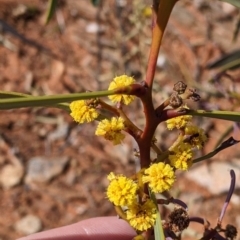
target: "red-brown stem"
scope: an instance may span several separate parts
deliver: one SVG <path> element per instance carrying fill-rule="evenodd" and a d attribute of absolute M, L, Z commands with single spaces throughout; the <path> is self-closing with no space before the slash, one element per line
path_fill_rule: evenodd
<path fill-rule="evenodd" d="M 144 96 L 147 92 L 146 86 L 139 84 L 133 84 L 128 86 L 122 87 L 121 87 L 114 89 L 114 93 L 117 94 L 136 95 L 134 96 L 140 97 L 140 98 Z"/>
<path fill-rule="evenodd" d="M 158 8 L 157 17 L 155 11 L 153 14 L 153 19 L 152 28 L 153 26 L 152 35 L 152 40 L 148 62 L 148 66 L 146 76 L 146 82 L 148 86 L 150 89 L 152 88 L 153 80 L 155 72 L 157 60 L 161 43 L 164 32 L 172 10 L 177 0 L 161 0 Z"/>
<path fill-rule="evenodd" d="M 100 99 L 99 98 L 99 103 L 101 107 L 102 108 L 109 111 L 110 112 L 111 112 L 116 115 L 119 116 L 120 115 L 117 109 L 114 107 L 108 104 Z"/>
<path fill-rule="evenodd" d="M 159 113 L 160 112 L 156 111 L 156 115 L 159 117 L 157 119 L 158 123 L 156 124 L 160 124 L 160 123 L 169 119 L 189 114 L 188 114 L 190 110 L 186 109 L 180 109 L 182 110 L 176 109 L 166 109 Z"/>
<path fill-rule="evenodd" d="M 166 27 L 169 17 L 174 6 L 177 0 L 161 0 L 158 9 L 154 5 L 153 17 L 153 21 L 152 40 L 147 70 L 145 83 L 147 92 L 141 98 L 143 105 L 146 120 L 145 127 L 140 139 L 137 140 L 139 146 L 141 166 L 143 168 L 149 166 L 150 162 L 150 152 L 152 141 L 153 136 L 157 126 L 159 124 L 159 120 L 154 109 L 152 98 L 152 87 L 156 66 L 157 60 L 162 39 L 164 31 Z"/>
<path fill-rule="evenodd" d="M 169 107 L 170 102 L 170 98 L 169 98 L 165 100 L 161 105 L 157 107 L 155 111 L 161 113 L 168 105 Z"/>

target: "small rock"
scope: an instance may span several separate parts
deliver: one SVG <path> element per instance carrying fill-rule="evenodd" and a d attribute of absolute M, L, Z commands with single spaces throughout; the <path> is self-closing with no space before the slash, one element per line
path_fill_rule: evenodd
<path fill-rule="evenodd" d="M 41 157 L 33 157 L 29 162 L 29 164 L 27 170 L 27 175 L 25 181 L 26 183 L 37 182 L 47 182 L 49 181 L 60 174 L 64 169 L 70 158 L 66 157 L 49 158 Z"/>
<path fill-rule="evenodd" d="M 0 182 L 3 187 L 3 188 L 8 189 L 13 187 L 20 183 L 20 182 L 22 179 L 24 172 L 24 170 L 22 166 L 20 165 L 11 165 L 9 164 L 5 166 L 0 173 Z"/>
<path fill-rule="evenodd" d="M 222 2 L 222 8 L 224 13 L 228 15 L 230 15 L 234 12 L 235 12 L 237 8 L 231 4 L 226 2 Z"/>
<path fill-rule="evenodd" d="M 89 33 L 93 33 L 102 32 L 103 30 L 103 28 L 98 24 L 94 22 L 90 23 L 86 26 L 86 32 Z"/>
<path fill-rule="evenodd" d="M 230 162 L 213 162 L 209 168 L 206 164 L 199 165 L 201 166 L 189 170 L 191 171 L 187 172 L 185 176 L 190 179 L 196 182 L 200 185 L 206 187 L 210 192 L 214 194 L 218 194 L 223 192 L 227 192 L 229 190 L 231 178 L 229 172 L 232 168 L 235 172 L 236 176 L 236 187 L 234 188 L 240 187 L 240 172 L 239 167 L 240 169 L 240 163 L 239 159 L 235 159 Z"/>
<path fill-rule="evenodd" d="M 57 129 L 52 132 L 48 134 L 48 140 L 51 142 L 57 140 L 61 138 L 66 138 L 67 135 L 69 130 L 69 126 L 68 123 L 64 122 L 61 118 L 58 122 Z"/>
<path fill-rule="evenodd" d="M 28 11 L 27 6 L 23 5 L 24 4 L 19 4 L 17 7 L 12 10 L 12 13 L 13 17 L 17 18 L 20 17 L 24 16 L 27 12 Z"/>
<path fill-rule="evenodd" d="M 158 58 L 157 59 L 157 66 L 161 68 L 164 68 L 165 64 L 166 66 L 167 61 L 166 56 L 163 54 L 159 54 Z"/>
<path fill-rule="evenodd" d="M 127 1 L 125 0 L 117 0 L 116 3 L 117 7 L 121 7 L 122 8 L 126 6 L 127 5 Z"/>
<path fill-rule="evenodd" d="M 17 222 L 16 221 L 15 228 L 18 232 L 20 232 L 24 234 L 32 234 L 37 232 L 41 230 L 42 228 L 42 223 L 40 219 L 36 216 L 32 215 L 28 215 L 24 217 Z"/>
<path fill-rule="evenodd" d="M 20 183 L 23 177 L 24 173 L 24 168 L 20 160 L 14 153 L 15 153 L 14 149 L 13 149 L 3 140 L 0 135 L 0 150 L 1 154 L 0 161 L 2 163 L 2 167 L 0 169 L 0 184 L 4 187 L 2 188 L 8 189 L 15 186 Z"/>
<path fill-rule="evenodd" d="M 75 209 L 77 214 L 80 215 L 84 214 L 88 209 L 88 206 L 84 205 L 80 205 L 82 206 L 79 206 Z"/>

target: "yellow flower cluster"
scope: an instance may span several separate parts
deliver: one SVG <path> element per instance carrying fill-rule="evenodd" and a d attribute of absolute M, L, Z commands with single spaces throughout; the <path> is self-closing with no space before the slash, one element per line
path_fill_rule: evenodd
<path fill-rule="evenodd" d="M 98 100 L 91 100 L 86 101 L 82 100 L 74 101 L 69 105 L 71 112 L 70 114 L 76 122 L 80 123 L 91 122 L 99 117 L 99 113 L 96 108 L 99 102 Z M 118 118 L 114 117 L 110 119 L 104 119 L 99 123 L 95 133 L 98 136 L 102 136 L 106 139 L 112 141 L 114 145 L 121 143 L 125 136 L 121 131 L 124 129 L 124 120 L 120 117 Z M 109 91 L 117 88 L 126 87 L 134 83 L 135 81 L 133 78 L 126 75 L 115 77 L 109 86 Z M 125 104 L 129 104 L 134 100 L 135 96 L 120 94 L 109 96 L 112 102 L 121 102 Z"/>
<path fill-rule="evenodd" d="M 148 199 L 147 201 L 142 204 L 138 203 L 138 198 L 137 194 L 138 188 L 138 184 L 132 180 L 122 175 L 117 176 L 113 173 L 111 173 L 107 176 L 110 182 L 106 193 L 109 200 L 116 206 L 127 207 L 126 214 L 126 218 L 130 225 L 134 228 L 139 231 L 144 231 L 154 226 L 156 219 L 157 208 L 156 207 L 152 200 Z"/>
<path fill-rule="evenodd" d="M 108 90 L 111 90 L 123 87 L 126 87 L 134 83 L 135 81 L 133 78 L 126 75 L 122 75 L 122 76 L 115 77 L 111 83 L 110 84 Z M 115 94 L 117 95 L 113 95 L 109 96 L 109 99 L 114 103 L 121 102 L 125 104 L 126 105 L 130 104 L 135 98 L 135 96 L 129 95 L 119 94 Z"/>
<path fill-rule="evenodd" d="M 125 137 L 125 135 L 121 132 L 124 128 L 124 122 L 123 118 L 119 117 L 120 118 L 112 117 L 111 120 L 105 119 L 103 120 L 99 123 L 95 133 L 98 136 L 102 136 L 106 139 L 112 141 L 114 145 L 120 144 L 121 142 Z"/>
<path fill-rule="evenodd" d="M 140 171 L 137 175 L 137 180 L 130 179 L 123 175 L 116 175 L 112 172 L 108 175 L 109 185 L 106 192 L 108 198 L 118 209 L 122 207 L 122 213 L 124 217 L 135 230 L 142 232 L 154 227 L 156 221 L 157 213 L 157 206 L 153 200 L 147 198 L 144 194 L 147 186 L 152 193 L 161 193 L 170 190 L 176 180 L 175 169 L 187 170 L 192 164 L 193 152 L 193 148 L 200 149 L 207 140 L 204 130 L 191 124 L 192 116 L 188 115 L 184 115 L 166 121 L 168 130 L 171 130 L 175 128 L 180 130 L 181 134 L 169 153 L 168 159 L 167 163 L 161 162 L 157 162 L 152 164 L 147 168 Z M 75 101 L 70 104 L 71 115 L 75 121 L 79 123 L 90 122 L 100 118 L 97 109 L 100 107 L 112 110 L 111 107 L 102 101 L 95 99 L 83 100 Z M 113 117 L 110 119 L 104 119 L 100 121 L 96 129 L 95 134 L 113 142 L 114 145 L 121 143 L 125 136 L 121 131 L 126 130 L 123 117 Z M 135 80 L 127 75 L 123 75 L 114 78 L 107 89 L 112 90 L 116 89 L 109 98 L 113 103 L 122 103 L 127 105 L 134 100 L 134 96 L 126 95 L 128 89 L 131 90 L 130 85 L 134 84 Z M 123 91 L 125 94 L 116 94 Z"/>
<path fill-rule="evenodd" d="M 90 122 L 96 119 L 99 115 L 99 114 L 96 110 L 96 105 L 95 107 L 93 103 L 88 103 L 88 102 L 84 100 L 81 100 L 77 101 L 73 101 L 69 106 L 71 111 L 70 115 L 72 116 L 75 121 L 79 123 Z"/>
<path fill-rule="evenodd" d="M 170 154 L 169 157 L 170 162 L 172 166 L 173 166 L 177 169 L 186 170 L 192 165 L 192 160 L 193 154 L 191 145 L 187 143 L 181 142 L 173 151 L 174 154 Z"/>
<path fill-rule="evenodd" d="M 140 187 L 138 182 L 128 178 L 122 175 L 115 176 L 112 172 L 108 176 L 110 183 L 107 189 L 106 193 L 109 200 L 116 206 L 127 208 L 126 213 L 126 219 L 133 228 L 139 231 L 144 231 L 148 229 L 153 227 L 155 223 L 157 214 L 157 207 L 151 199 L 147 199 L 146 201 L 139 201 L 138 193 L 140 188 L 144 186 Z M 156 193 L 160 193 L 164 191 L 169 190 L 175 181 L 175 177 L 173 169 L 168 164 L 160 163 L 156 163 L 158 164 L 153 164 L 148 168 L 141 172 L 141 178 L 137 180 L 144 183 L 147 183 L 152 192 Z"/>
<path fill-rule="evenodd" d="M 204 144 L 207 140 L 208 139 L 203 129 L 193 125 L 191 125 L 190 124 L 186 126 L 184 130 L 186 135 L 190 135 L 191 137 L 189 143 L 190 143 L 192 147 L 198 147 L 196 148 L 200 149 L 202 148 Z"/>
<path fill-rule="evenodd" d="M 157 214 L 157 209 L 153 201 L 149 199 L 144 203 L 142 204 L 137 203 L 133 204 L 126 212 L 126 218 L 131 226 L 135 229 L 139 231 L 145 231 L 148 229 L 153 227 L 155 223 Z"/>
<path fill-rule="evenodd" d="M 175 129 L 173 128 L 181 129 L 184 134 L 184 136 L 183 140 L 178 143 L 176 147 L 173 148 L 169 156 L 170 165 L 177 169 L 186 170 L 188 170 L 190 166 L 191 168 L 192 163 L 193 153 L 193 149 L 196 148 L 201 149 L 206 141 L 207 141 L 207 137 L 203 129 L 200 128 L 191 124 L 191 122 L 192 116 L 188 115 L 183 115 L 185 116 L 181 116 L 174 118 L 170 119 L 166 121 L 167 125 L 167 128 L 170 130 Z"/>
<path fill-rule="evenodd" d="M 152 192 L 157 193 L 161 193 L 164 191 L 169 190 L 172 186 L 175 180 L 175 175 L 173 170 L 171 166 L 162 162 L 158 163 L 156 163 L 151 165 L 150 167 L 145 170 L 145 175 L 143 175 L 142 179 L 143 183 L 149 183 L 149 187 L 151 188 Z"/>
<path fill-rule="evenodd" d="M 107 196 L 112 203 L 117 206 L 128 206 L 133 204 L 136 200 L 136 194 L 138 187 L 136 183 L 132 180 L 122 175 L 116 176 L 115 175 L 115 174 L 111 172 L 108 176 L 108 181 L 109 179 L 110 183 L 107 190 Z"/>
<path fill-rule="evenodd" d="M 167 125 L 167 128 L 170 130 L 175 129 L 173 128 L 181 129 L 185 127 L 186 127 L 187 124 L 191 121 L 192 117 L 191 115 L 183 115 L 185 116 L 181 116 L 170 119 L 166 121 Z"/>

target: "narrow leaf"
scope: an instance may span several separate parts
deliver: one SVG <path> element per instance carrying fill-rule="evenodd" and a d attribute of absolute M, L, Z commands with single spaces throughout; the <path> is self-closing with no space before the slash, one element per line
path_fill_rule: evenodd
<path fill-rule="evenodd" d="M 13 98 L 24 97 L 28 97 L 32 95 L 30 95 L 21 93 L 13 92 L 0 91 L 0 99 L 9 98 Z"/>
<path fill-rule="evenodd" d="M 157 215 L 156 222 L 154 228 L 154 232 L 155 240 L 165 240 L 164 234 L 163 231 L 161 217 L 159 212 L 158 210 Z"/>
<path fill-rule="evenodd" d="M 94 6 L 98 6 L 99 5 L 99 1 L 101 0 L 91 0 L 91 1 Z"/>
<path fill-rule="evenodd" d="M 235 92 L 231 92 L 227 93 L 230 94 L 228 95 L 238 100 L 240 100 L 240 94 Z"/>
<path fill-rule="evenodd" d="M 0 91 L 0 99 L 18 98 L 24 97 L 27 98 L 25 97 L 30 97 L 31 99 L 32 95 L 25 94 L 16 92 L 10 92 Z M 62 109 L 68 112 L 70 112 L 69 105 L 70 104 L 64 103 L 57 103 L 59 104 L 54 104 L 49 106 L 54 107 Z M 0 108 L 1 110 L 1 105 Z"/>
<path fill-rule="evenodd" d="M 115 94 L 115 90 L 111 90 L 109 91 L 105 91 L 87 92 L 83 93 L 65 94 L 54 95 L 44 96 L 37 96 L 19 97 L 15 97 L 0 99 L 0 110 L 2 110 L 26 107 L 38 107 L 51 106 L 56 104 L 70 102 L 76 100 L 81 100 L 94 98 L 98 97 L 102 97 Z M 3 95 L 2 91 L 1 94 Z"/>
<path fill-rule="evenodd" d="M 160 213 L 157 207 L 157 215 L 156 222 L 154 226 L 154 234 L 155 238 L 153 239 L 158 240 L 165 240 L 165 238 L 163 230 L 161 218 Z M 153 200 L 156 205 L 157 206 L 158 206 L 155 195 L 149 190 L 151 199 Z"/>
<path fill-rule="evenodd" d="M 219 111 L 215 110 L 211 111 L 201 110 L 186 110 L 187 115 L 199 116 L 213 118 L 219 119 L 232 121 L 239 122 L 240 122 L 240 112 L 224 111 Z"/>
<path fill-rule="evenodd" d="M 238 0 L 221 0 L 219 1 L 226 2 L 235 6 L 236 7 L 240 8 L 240 1 Z"/>
<path fill-rule="evenodd" d="M 221 67 L 221 70 L 224 71 L 229 70 L 233 70 L 239 67 L 240 67 L 240 50 L 237 50 L 235 51 L 225 55 L 213 62 L 207 65 L 206 68 L 210 69 L 219 68 Z"/>
<path fill-rule="evenodd" d="M 238 36 L 240 31 L 240 16 L 239 14 L 238 20 L 236 24 L 235 29 L 233 35 L 233 42 L 236 42 Z"/>
<path fill-rule="evenodd" d="M 47 15 L 46 16 L 45 24 L 48 24 L 50 20 L 53 16 L 54 13 L 57 5 L 57 0 L 49 0 L 48 3 Z"/>
<path fill-rule="evenodd" d="M 217 154 L 219 152 L 240 142 L 239 140 L 236 140 L 232 137 L 231 137 L 225 141 L 217 148 L 211 152 L 207 154 L 206 155 L 193 160 L 193 163 L 197 163 L 204 160 L 211 158 Z"/>

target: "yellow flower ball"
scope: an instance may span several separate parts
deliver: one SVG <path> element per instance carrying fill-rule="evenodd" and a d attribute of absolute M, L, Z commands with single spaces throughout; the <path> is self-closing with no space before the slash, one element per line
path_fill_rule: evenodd
<path fill-rule="evenodd" d="M 198 147 L 196 148 L 200 149 L 202 148 L 204 144 L 207 140 L 208 139 L 203 129 L 193 125 L 188 124 L 184 129 L 186 135 L 189 135 L 193 136 L 190 141 L 189 144 L 191 144 L 192 147 Z"/>
<path fill-rule="evenodd" d="M 120 75 L 122 76 L 115 77 L 111 83 L 110 84 L 108 90 L 112 90 L 123 87 L 126 87 L 134 83 L 135 82 L 134 78 L 130 77 L 126 75 Z M 129 95 L 119 94 L 115 94 L 117 95 L 110 95 L 109 98 L 113 103 L 121 102 L 125 104 L 126 105 L 130 104 L 135 98 L 135 96 Z"/>
<path fill-rule="evenodd" d="M 93 106 L 94 105 L 89 104 L 89 106 L 85 100 L 79 100 L 77 101 L 73 101 L 69 106 L 71 111 L 70 115 L 72 116 L 75 121 L 79 123 L 90 122 L 97 118 L 99 115 L 99 114 Z"/>
<path fill-rule="evenodd" d="M 105 119 L 100 122 L 97 127 L 95 134 L 98 136 L 102 136 L 106 139 L 112 141 L 114 145 L 120 144 L 125 137 L 125 135 L 121 132 L 124 128 L 124 122 L 123 118 L 119 117 L 120 118 L 112 117 L 111 120 Z"/>
<path fill-rule="evenodd" d="M 161 193 L 164 191 L 169 190 L 172 186 L 175 180 L 175 176 L 174 172 L 172 168 L 169 164 L 167 164 L 160 162 L 161 163 L 156 163 L 152 164 L 149 168 L 146 169 L 142 178 L 143 183 L 147 183 L 150 185 L 149 186 L 154 193 Z"/>
<path fill-rule="evenodd" d="M 173 150 L 173 154 L 171 154 L 170 153 L 169 158 L 171 165 L 175 167 L 176 169 L 187 170 L 191 167 L 192 163 L 193 152 L 192 151 L 192 147 L 190 144 L 182 142 L 174 149 Z"/>
<path fill-rule="evenodd" d="M 135 229 L 139 231 L 145 231 L 148 229 L 153 227 L 155 223 L 157 215 L 157 209 L 154 203 L 151 199 L 149 199 L 144 203 L 142 204 L 136 203 L 130 206 L 128 210 L 126 212 L 126 218 L 130 225 Z"/>
<path fill-rule="evenodd" d="M 183 128 L 191 121 L 192 117 L 191 115 L 183 115 L 185 116 L 181 116 L 170 119 L 166 121 L 167 125 L 167 128 L 170 130 L 175 129 L 173 128 L 181 129 Z"/>
<path fill-rule="evenodd" d="M 119 206 L 129 206 L 133 204 L 136 200 L 136 194 L 138 187 L 136 183 L 132 180 L 122 175 L 115 176 L 112 172 L 108 175 L 108 179 L 110 180 L 110 183 L 107 189 L 107 193 L 106 193 L 108 198 L 114 205 Z"/>

